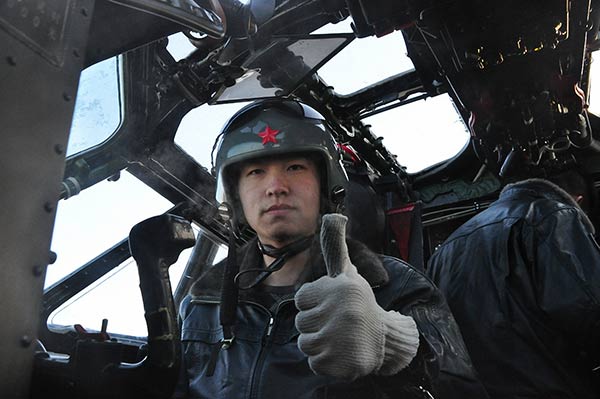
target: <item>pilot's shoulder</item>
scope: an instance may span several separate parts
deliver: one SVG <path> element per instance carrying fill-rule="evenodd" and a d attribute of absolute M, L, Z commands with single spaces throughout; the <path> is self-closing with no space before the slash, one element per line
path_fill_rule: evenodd
<path fill-rule="evenodd" d="M 220 299 L 220 295 L 224 272 L 225 272 L 226 259 L 225 259 L 211 266 L 195 281 L 191 287 L 190 292 L 191 297 L 197 299 L 204 299 L 208 300 L 213 299 Z"/>

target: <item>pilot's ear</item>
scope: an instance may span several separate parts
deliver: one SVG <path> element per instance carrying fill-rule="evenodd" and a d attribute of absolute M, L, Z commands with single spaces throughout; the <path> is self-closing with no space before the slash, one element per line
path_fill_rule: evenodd
<path fill-rule="evenodd" d="M 577 195 L 573 196 L 573 197 L 578 204 L 581 205 L 582 202 L 584 197 L 582 196 L 584 195 Z"/>

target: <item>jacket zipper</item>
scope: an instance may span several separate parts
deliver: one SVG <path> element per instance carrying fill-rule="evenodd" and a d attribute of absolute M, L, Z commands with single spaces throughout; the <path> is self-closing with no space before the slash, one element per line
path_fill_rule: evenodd
<path fill-rule="evenodd" d="M 262 338 L 261 347 L 256 361 L 252 370 L 252 373 L 250 381 L 250 390 L 248 398 L 253 399 L 255 398 L 260 399 L 258 396 L 258 388 L 260 384 L 260 377 L 266 356 L 266 350 L 269 345 L 270 347 L 271 340 L 271 336 L 275 323 L 276 318 L 279 311 L 282 306 L 294 301 L 294 299 L 287 299 L 278 304 L 274 315 L 265 307 L 258 303 L 250 301 L 240 301 L 240 303 L 244 303 L 255 306 L 260 309 L 269 316 L 269 320 L 265 330 L 266 332 Z M 192 299 L 191 303 L 219 304 L 221 301 L 216 301 L 197 299 Z M 228 349 L 231 344 L 225 347 L 218 345 L 219 349 Z"/>
<path fill-rule="evenodd" d="M 270 316 L 268 324 L 266 329 L 266 333 L 263 337 L 258 357 L 252 372 L 249 397 L 251 399 L 261 399 L 258 395 L 258 389 L 260 385 L 262 372 L 264 364 L 266 358 L 267 350 L 271 343 L 272 332 L 275 325 L 275 321 L 280 308 L 286 303 L 293 302 L 293 298 L 279 303 L 275 311 L 275 314 L 271 314 L 266 308 L 261 305 L 251 302 L 247 302 L 258 306 L 265 310 Z"/>
<path fill-rule="evenodd" d="M 270 335 L 272 331 L 274 322 L 274 319 L 271 315 L 269 322 L 267 330 L 266 338 L 268 338 Z"/>

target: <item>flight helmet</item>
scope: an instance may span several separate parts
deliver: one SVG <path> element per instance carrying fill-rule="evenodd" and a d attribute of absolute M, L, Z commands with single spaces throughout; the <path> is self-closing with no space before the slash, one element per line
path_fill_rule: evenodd
<path fill-rule="evenodd" d="M 216 198 L 218 202 L 233 205 L 236 197 L 237 183 L 232 172 L 232 166 L 251 159 L 292 154 L 314 154 L 324 170 L 320 169 L 324 212 L 334 212 L 342 203 L 348 178 L 341 162 L 340 151 L 332 135 L 331 130 L 323 116 L 311 107 L 294 100 L 262 100 L 249 104 L 234 114 L 221 131 L 213 170 L 217 179 Z"/>

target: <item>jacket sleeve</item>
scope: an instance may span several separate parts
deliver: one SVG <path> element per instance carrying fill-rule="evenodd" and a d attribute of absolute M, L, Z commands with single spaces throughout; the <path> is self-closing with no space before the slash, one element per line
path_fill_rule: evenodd
<path fill-rule="evenodd" d="M 593 236 L 593 232 L 580 220 L 580 211 L 574 208 L 567 208 L 554 213 L 532 228 L 532 232 L 528 239 L 529 256 L 531 261 L 531 273 L 537 301 L 549 324 L 565 334 L 576 345 L 580 345 L 582 352 L 586 352 L 594 362 L 599 362 L 600 356 L 600 249 Z"/>
<path fill-rule="evenodd" d="M 394 387 L 408 380 L 413 383 L 420 382 L 421 386 L 428 388 L 436 399 L 471 398 L 487 398 L 488 396 L 473 367 L 458 327 L 441 292 L 435 286 L 425 275 L 406 264 L 402 264 L 405 276 L 397 280 L 403 281 L 402 286 L 397 288 L 395 298 L 387 305 L 388 310 L 396 310 L 403 314 L 412 316 L 417 324 L 420 336 L 419 350 L 410 365 L 395 376 L 389 377 L 378 377 L 383 387 L 388 387 L 388 392 L 395 392 Z"/>

